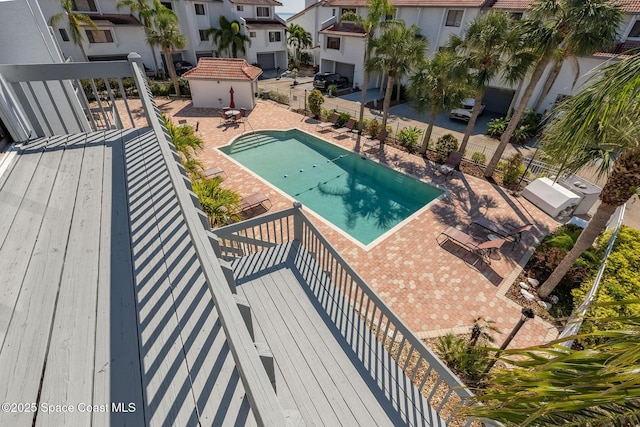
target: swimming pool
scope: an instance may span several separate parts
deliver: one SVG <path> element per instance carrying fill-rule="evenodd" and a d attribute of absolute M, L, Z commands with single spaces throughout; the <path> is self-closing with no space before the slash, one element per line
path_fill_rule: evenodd
<path fill-rule="evenodd" d="M 261 131 L 237 138 L 229 145 L 221 148 L 222 152 L 264 179 L 366 246 L 370 244 L 442 194 L 441 190 L 362 157 L 300 130 L 294 129 L 285 131 Z"/>

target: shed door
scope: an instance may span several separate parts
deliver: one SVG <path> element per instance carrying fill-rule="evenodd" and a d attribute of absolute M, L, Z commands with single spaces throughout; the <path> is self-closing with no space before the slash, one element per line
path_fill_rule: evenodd
<path fill-rule="evenodd" d="M 274 53 L 261 53 L 257 54 L 257 60 L 263 70 L 266 70 L 275 69 L 275 57 Z"/>
<path fill-rule="evenodd" d="M 354 64 L 350 64 L 337 62 L 335 64 L 335 72 L 340 74 L 343 76 L 347 77 L 349 80 L 349 86 L 351 87 L 353 84 L 354 72 L 354 68 L 355 68 Z"/>
<path fill-rule="evenodd" d="M 494 87 L 488 87 L 485 92 L 483 99 L 487 110 L 506 116 L 513 97 L 515 92 L 514 90 Z"/>

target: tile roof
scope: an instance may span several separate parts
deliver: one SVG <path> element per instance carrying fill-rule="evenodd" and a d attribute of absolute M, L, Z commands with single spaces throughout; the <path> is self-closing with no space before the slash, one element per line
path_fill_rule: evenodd
<path fill-rule="evenodd" d="M 228 80 L 239 80 L 252 81 L 258 78 L 263 71 L 259 68 L 248 64 L 245 59 L 227 58 L 216 58 L 207 57 L 200 58 L 196 67 L 184 73 L 182 77 L 186 79 L 205 79 Z"/>
<path fill-rule="evenodd" d="M 271 5 L 276 6 L 280 6 L 284 5 L 280 2 L 276 0 L 231 0 L 229 1 L 233 4 L 250 5 L 267 6 Z"/>
<path fill-rule="evenodd" d="M 453 7 L 480 7 L 485 6 L 488 1 L 486 0 L 389 0 L 396 7 L 402 6 L 413 7 L 434 7 L 438 6 Z M 326 6 L 362 7 L 367 7 L 367 0 L 328 0 Z"/>
<path fill-rule="evenodd" d="M 496 0 L 491 7 L 501 9 L 522 9 L 520 10 L 528 9 L 534 2 L 534 0 Z M 640 13 L 640 0 L 617 0 L 617 2 L 622 8 L 624 12 L 631 13 Z"/>
<path fill-rule="evenodd" d="M 333 24 L 326 28 L 321 31 L 321 33 L 329 33 L 327 32 L 336 33 L 341 33 L 347 35 L 357 35 L 364 36 L 364 31 L 362 26 L 354 23 L 348 22 L 344 22 L 342 23 L 337 23 Z"/>
<path fill-rule="evenodd" d="M 130 14 L 89 14 L 90 19 L 97 25 L 134 25 L 138 26 L 142 25 L 139 20 Z"/>
<path fill-rule="evenodd" d="M 246 19 L 246 27 L 251 29 L 270 28 L 286 28 L 286 26 L 279 21 L 273 20 L 262 20 Z"/>
<path fill-rule="evenodd" d="M 600 52 L 594 54 L 593 56 L 600 57 L 610 57 L 617 56 L 621 58 L 625 58 L 629 56 L 629 51 L 634 50 L 637 52 L 640 47 L 640 41 L 632 41 L 628 40 L 623 42 L 617 42 L 613 44 L 608 48 L 604 49 Z"/>

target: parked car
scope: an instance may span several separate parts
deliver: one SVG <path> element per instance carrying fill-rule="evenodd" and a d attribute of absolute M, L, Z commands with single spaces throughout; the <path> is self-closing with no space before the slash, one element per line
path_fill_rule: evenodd
<path fill-rule="evenodd" d="M 181 60 L 179 61 L 175 61 L 174 64 L 175 69 L 176 73 L 180 76 L 181 75 L 187 71 L 192 69 L 193 65 L 188 61 Z"/>
<path fill-rule="evenodd" d="M 463 100 L 460 108 L 457 108 L 450 111 L 450 119 L 454 119 L 463 121 L 468 122 L 470 119 L 472 114 L 472 110 L 475 104 L 475 100 L 472 98 L 468 98 Z M 479 115 L 483 113 L 485 109 L 485 104 L 482 103 L 480 106 L 480 110 Z"/>
<path fill-rule="evenodd" d="M 315 74 L 313 84 L 313 88 L 323 89 L 327 89 L 330 85 L 335 85 L 339 88 L 345 88 L 349 86 L 349 79 L 346 77 L 338 73 L 323 72 Z"/>

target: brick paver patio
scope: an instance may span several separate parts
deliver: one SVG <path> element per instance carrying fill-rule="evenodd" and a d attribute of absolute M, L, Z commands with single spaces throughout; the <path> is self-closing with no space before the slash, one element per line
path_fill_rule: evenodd
<path fill-rule="evenodd" d="M 476 178 L 457 173 L 447 181 L 435 174 L 433 163 L 386 146 L 384 152 L 372 157 L 407 173 L 451 191 L 449 196 L 436 202 L 374 247 L 366 250 L 308 211 L 308 215 L 320 230 L 361 275 L 411 328 L 422 338 L 441 335 L 449 331 L 456 333 L 467 333 L 474 318 L 481 316 L 493 320 L 504 333 L 496 341 L 501 342 L 520 317 L 520 307 L 504 296 L 538 239 L 557 227 L 558 223 L 521 197 L 513 197 L 503 189 Z M 273 204 L 272 211 L 291 207 L 292 199 L 231 160 L 215 148 L 229 144 L 231 139 L 245 132 L 244 125 L 221 127 L 217 110 L 195 108 L 187 101 L 155 99 L 161 110 L 176 121 L 186 119 L 191 126 L 199 122 L 199 132 L 207 146 L 199 156 L 206 167 L 222 167 L 228 176 L 224 183 L 245 196 L 259 191 L 269 196 Z M 435 241 L 439 234 L 451 225 L 463 229 L 477 216 L 485 216 L 500 221 L 511 220 L 518 223 L 532 222 L 535 228 L 513 250 L 511 244 L 505 244 L 493 258 L 491 265 L 480 263 L 471 267 L 469 253 L 449 242 L 441 246 Z M 292 112 L 270 101 L 259 101 L 256 108 L 249 113 L 249 121 L 254 130 L 298 128 L 320 136 L 353 151 L 357 150 L 354 138 L 333 139 L 330 132 L 316 133 L 316 121 Z M 525 346 L 547 342 L 557 336 L 556 328 L 538 318 L 526 323 L 511 346 Z"/>

